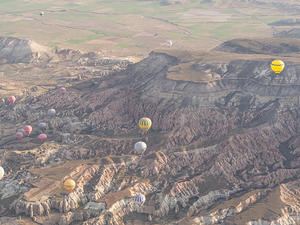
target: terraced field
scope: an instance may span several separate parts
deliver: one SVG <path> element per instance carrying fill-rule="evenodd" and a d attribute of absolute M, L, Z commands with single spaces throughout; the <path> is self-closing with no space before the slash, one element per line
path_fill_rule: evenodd
<path fill-rule="evenodd" d="M 166 5 L 159 1 L 146 1 L 132 0 L 122 1 L 118 0 L 113 2 L 108 0 L 98 1 L 94 0 L 82 1 L 72 1 L 68 0 L 58 1 L 43 1 L 7 0 L 0 0 L 0 7 L 0 33 L 4 36 L 13 36 L 21 38 L 32 39 L 43 45 L 65 47 L 87 51 L 98 51 L 104 54 L 111 54 L 120 56 L 137 55 L 144 56 L 155 48 L 167 48 L 166 41 L 172 38 L 174 48 L 185 49 L 210 49 L 223 42 L 232 38 L 271 37 L 273 30 L 268 24 L 281 19 L 292 18 L 288 14 L 284 14 L 277 8 L 267 5 L 256 5 L 252 7 L 251 3 L 245 3 L 238 1 L 230 1 L 226 4 L 221 4 L 217 1 L 210 2 L 189 0 L 184 1 L 180 4 L 174 4 Z M 39 15 L 39 11 L 45 11 L 44 17 Z M 292 4 L 292 1 L 286 1 L 286 5 Z"/>

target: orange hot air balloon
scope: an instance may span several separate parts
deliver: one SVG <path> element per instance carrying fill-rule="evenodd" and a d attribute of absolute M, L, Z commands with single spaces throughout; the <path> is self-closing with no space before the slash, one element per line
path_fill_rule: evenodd
<path fill-rule="evenodd" d="M 21 139 L 22 139 L 24 135 L 23 134 L 22 132 L 16 132 L 16 139 L 20 140 Z"/>
<path fill-rule="evenodd" d="M 76 185 L 75 181 L 71 179 L 67 179 L 64 183 L 64 189 L 69 192 L 69 193 L 73 191 Z"/>
<path fill-rule="evenodd" d="M 8 99 L 8 101 L 11 103 L 9 104 L 14 104 L 16 100 L 15 96 L 10 96 Z"/>
<path fill-rule="evenodd" d="M 45 134 L 40 134 L 38 137 L 38 139 L 42 142 L 46 141 L 47 139 L 47 135 Z"/>
<path fill-rule="evenodd" d="M 27 135 L 31 135 L 30 134 L 32 131 L 32 127 L 29 125 L 28 125 L 24 127 L 24 131 Z"/>

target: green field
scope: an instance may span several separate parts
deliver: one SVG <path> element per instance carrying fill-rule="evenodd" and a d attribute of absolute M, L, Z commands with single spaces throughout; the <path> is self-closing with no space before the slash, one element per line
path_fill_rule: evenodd
<path fill-rule="evenodd" d="M 279 16 L 275 13 L 267 15 L 265 9 L 249 10 L 246 14 L 244 9 L 217 6 L 212 3 L 204 3 L 194 0 L 187 0 L 183 4 L 163 5 L 158 1 L 143 1 L 135 0 L 121 1 L 99 0 L 75 1 L 68 0 L 56 1 L 45 0 L 42 4 L 38 1 L 6 0 L 0 0 L 0 12 L 1 16 L 0 27 L 1 36 L 13 36 L 30 39 L 45 45 L 79 49 L 85 51 L 91 51 L 97 49 L 106 49 L 115 54 L 122 49 L 124 54 L 147 54 L 149 50 L 164 46 L 168 39 L 173 39 L 174 48 L 185 46 L 189 48 L 211 48 L 229 39 L 241 37 L 271 37 L 271 27 L 267 24 L 279 19 L 288 18 L 287 16 Z M 43 17 L 39 16 L 40 11 L 46 12 Z M 139 52 L 129 52 L 132 47 Z"/>

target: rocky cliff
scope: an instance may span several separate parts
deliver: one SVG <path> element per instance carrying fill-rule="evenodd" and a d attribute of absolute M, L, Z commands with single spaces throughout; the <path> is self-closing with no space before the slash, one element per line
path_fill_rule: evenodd
<path fill-rule="evenodd" d="M 0 64 L 22 63 L 28 63 L 41 60 L 41 59 L 45 60 L 50 57 L 51 53 L 50 49 L 44 46 L 42 46 L 34 42 L 35 41 L 19 39 L 11 37 L 7 37 L 9 38 L 0 38 Z"/>
<path fill-rule="evenodd" d="M 104 59 L 90 53 L 84 56 L 73 51 L 70 58 L 75 68 L 87 66 L 91 77 L 73 83 L 63 96 L 55 88 L 35 97 L 25 97 L 16 105 L 1 104 L 0 110 L 2 131 L 0 145 L 2 165 L 9 174 L 0 184 L 8 189 L 9 197 L 2 191 L 0 203 L 6 202 L 2 215 L 12 216 L 17 215 L 26 216 L 41 224 L 189 224 L 211 224 L 226 223 L 237 216 L 248 218 L 246 222 L 250 224 L 266 223 L 255 219 L 256 215 L 246 215 L 249 210 L 264 202 L 275 188 L 280 187 L 280 201 L 284 206 L 280 212 L 262 215 L 263 221 L 297 220 L 299 206 L 297 185 L 300 177 L 299 151 L 300 121 L 299 115 L 300 77 L 298 70 L 300 61 L 297 51 L 293 50 L 293 57 L 286 58 L 286 69 L 277 77 L 270 69 L 269 64 L 273 57 L 253 57 L 246 54 L 210 53 L 190 55 L 185 52 L 151 52 L 147 58 L 133 65 L 124 60 L 123 66 L 105 75 L 91 69 L 101 63 L 116 64 L 113 59 Z M 30 136 L 18 141 L 14 139 L 15 130 L 29 122 L 34 128 Z M 141 133 L 137 126 L 139 118 L 144 116 L 151 117 L 153 125 L 146 135 Z M 76 188 L 71 194 L 62 193 L 61 183 L 70 176 L 77 182 Z M 46 120 L 48 141 L 42 144 L 35 137 L 40 133 L 36 124 Z M 136 154 L 133 150 L 134 143 L 141 140 L 146 141 L 149 149 L 142 155 Z M 147 200 L 143 207 L 134 204 L 132 197 L 137 193 L 144 193 Z M 52 107 L 57 110 L 56 118 L 47 117 L 47 110 Z M 65 53 L 54 60 L 66 60 L 69 55 Z M 50 69 L 56 62 L 49 60 Z M 17 187 L 14 192 L 9 186 Z M 227 60 L 221 60 L 225 54 Z M 287 50 L 279 53 L 286 54 Z"/>

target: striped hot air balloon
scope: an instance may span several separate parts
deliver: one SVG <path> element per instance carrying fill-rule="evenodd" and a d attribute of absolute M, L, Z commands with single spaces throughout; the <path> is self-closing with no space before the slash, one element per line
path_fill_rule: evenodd
<path fill-rule="evenodd" d="M 275 60 L 273 61 L 272 61 L 271 65 L 271 69 L 277 74 L 281 73 L 285 66 L 284 62 L 280 60 Z"/>
<path fill-rule="evenodd" d="M 145 203 L 146 199 L 146 197 L 142 194 L 136 194 L 133 199 L 134 201 L 135 202 L 139 204 L 139 205 L 143 205 Z"/>
<path fill-rule="evenodd" d="M 145 132 L 147 132 L 150 128 L 152 124 L 151 119 L 146 117 L 144 117 L 140 119 L 139 122 L 139 127 Z"/>
<path fill-rule="evenodd" d="M 69 192 L 72 192 L 74 189 L 76 185 L 75 181 L 71 179 L 67 179 L 64 183 L 64 189 Z"/>

